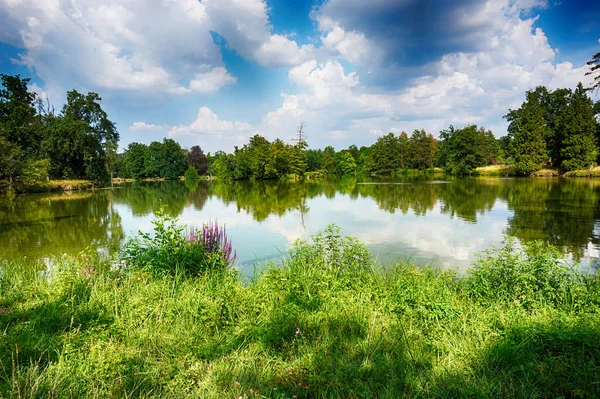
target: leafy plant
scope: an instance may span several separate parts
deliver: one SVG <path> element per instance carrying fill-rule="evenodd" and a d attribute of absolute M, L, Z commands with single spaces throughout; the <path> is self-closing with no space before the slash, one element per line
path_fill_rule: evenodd
<path fill-rule="evenodd" d="M 504 246 L 487 251 L 475 263 L 470 274 L 466 280 L 470 293 L 477 298 L 490 301 L 499 300 L 507 300 L 519 303 L 526 307 L 530 307 L 536 303 L 545 303 L 562 304 L 566 303 L 574 296 L 572 292 L 580 286 L 578 279 L 579 275 L 570 269 L 561 256 L 557 249 L 540 241 L 535 241 L 525 245 L 523 249 L 518 249 L 514 238 L 510 237 L 505 240 Z"/>
<path fill-rule="evenodd" d="M 290 252 L 290 260 L 292 267 L 315 268 L 323 268 L 338 274 L 353 274 L 371 269 L 371 253 L 360 241 L 352 237 L 342 237 L 340 234 L 340 228 L 334 224 L 330 224 L 323 233 L 320 233 L 311 237 L 311 242 L 307 242 L 299 240 L 295 243 L 294 247 Z"/>
<path fill-rule="evenodd" d="M 198 172 L 195 167 L 190 166 L 185 172 L 184 175 L 184 179 L 187 180 L 195 180 L 199 178 L 199 176 Z"/>
<path fill-rule="evenodd" d="M 127 267 L 134 267 L 148 270 L 154 273 L 167 274 L 179 271 L 195 276 L 213 270 L 224 270 L 235 261 L 235 254 L 231 254 L 231 243 L 226 235 L 225 230 L 220 228 L 216 223 L 205 225 L 203 231 L 193 230 L 185 234 L 185 227 L 178 224 L 178 219 L 169 216 L 162 207 L 155 212 L 156 218 L 152 223 L 154 225 L 153 234 L 138 232 L 138 237 L 131 238 L 125 245 L 119 258 L 126 263 Z"/>

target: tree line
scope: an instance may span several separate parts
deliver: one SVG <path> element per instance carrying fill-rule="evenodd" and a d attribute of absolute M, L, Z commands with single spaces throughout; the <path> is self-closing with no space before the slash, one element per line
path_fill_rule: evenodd
<path fill-rule="evenodd" d="M 29 78 L 0 74 L 2 85 L 0 92 L 0 179 L 7 179 L 11 187 L 17 180 L 27 183 L 48 179 L 88 179 L 100 184 L 106 183 L 115 164 L 119 137 L 115 124 L 109 120 L 100 103 L 101 99 L 97 93 L 90 92 L 85 95 L 75 90 L 66 92 L 66 103 L 57 115 L 49 104 L 45 105 L 42 100 L 28 90 Z"/>
<path fill-rule="evenodd" d="M 189 178 L 206 175 L 235 180 L 317 177 L 361 173 L 377 175 L 402 172 L 410 169 L 429 170 L 438 167 L 453 175 L 469 175 L 478 167 L 490 165 L 513 165 L 517 174 L 525 175 L 545 167 L 555 168 L 563 172 L 590 167 L 598 163 L 600 128 L 600 101 L 594 104 L 581 83 L 574 90 L 563 88 L 552 91 L 542 86 L 526 92 L 526 99 L 518 109 L 511 110 L 504 116 L 509 123 L 508 134 L 497 139 L 489 129 L 474 125 L 457 128 L 451 126 L 441 131 L 437 138 L 423 130 L 416 130 L 409 136 L 406 132 L 385 134 L 370 146 L 351 146 L 337 151 L 331 146 L 320 149 L 310 149 L 302 134 L 294 145 L 278 139 L 270 141 L 259 135 L 251 137 L 248 143 L 229 153 L 221 151 L 205 154 L 198 145 L 185 150 L 174 140 L 166 138 L 161 142 L 131 143 L 122 153 L 118 153 L 119 132 L 102 108 L 100 95 L 93 92 L 83 94 L 73 90 L 66 92 L 66 103 L 58 114 L 27 88 L 30 79 L 1 74 L 2 88 L 0 92 L 0 180 L 7 180 L 10 188 L 19 182 L 27 184 L 52 179 L 88 179 L 99 185 L 107 184 L 111 177 L 176 179 L 184 175 Z"/>

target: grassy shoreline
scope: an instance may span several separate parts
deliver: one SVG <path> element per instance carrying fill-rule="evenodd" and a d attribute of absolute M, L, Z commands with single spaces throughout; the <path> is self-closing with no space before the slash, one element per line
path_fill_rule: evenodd
<path fill-rule="evenodd" d="M 30 193 L 60 191 L 75 191 L 88 190 L 96 188 L 92 182 L 88 180 L 48 180 L 50 181 L 27 185 L 19 184 L 16 188 L 16 193 Z M 542 169 L 533 173 L 528 177 L 586 177 L 590 178 L 595 177 L 600 177 L 600 166 L 590 169 L 578 170 L 565 173 L 561 175 L 557 170 L 551 169 Z M 494 177 L 515 177 L 514 171 L 514 167 L 505 165 L 491 165 L 484 167 L 479 167 L 474 170 L 473 176 Z M 136 182 L 155 182 L 168 181 L 168 179 L 160 178 L 147 178 L 143 179 L 121 178 L 113 178 L 111 184 L 115 185 Z M 399 171 L 393 174 L 399 176 L 407 175 L 430 174 L 444 174 L 443 169 L 435 168 L 431 170 L 422 171 L 416 170 Z M 327 175 L 318 170 L 317 172 L 308 172 L 306 176 L 306 180 L 318 180 L 327 178 Z M 8 191 L 8 183 L 5 181 L 0 181 L 0 193 Z M 214 180 L 215 178 L 211 176 L 202 176 L 197 180 Z M 182 177 L 174 180 L 184 180 Z M 299 180 L 296 178 L 290 178 L 290 180 Z"/>
<path fill-rule="evenodd" d="M 307 242 L 297 244 L 279 264 L 263 269 L 249 282 L 243 282 L 233 271 L 213 269 L 192 277 L 175 267 L 171 273 L 158 274 L 121 263 L 111 265 L 88 254 L 54 260 L 42 274 L 15 264 L 5 264 L 0 282 L 0 322 L 5 334 L 0 339 L 0 392 L 6 397 L 200 397 L 204 398 L 455 397 L 597 397 L 600 393 L 600 280 L 595 276 L 586 276 L 565 267 L 554 249 L 538 243 L 520 251 L 511 243 L 481 257 L 467 277 L 459 278 L 452 272 L 416 268 L 409 264 L 390 265 L 383 269 L 371 262 L 369 253 L 357 240 L 341 237 L 333 228 Z"/>

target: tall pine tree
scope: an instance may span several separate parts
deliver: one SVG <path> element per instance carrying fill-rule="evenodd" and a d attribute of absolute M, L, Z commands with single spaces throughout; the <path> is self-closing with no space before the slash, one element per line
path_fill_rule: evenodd
<path fill-rule="evenodd" d="M 544 124 L 544 116 L 542 108 L 533 91 L 529 91 L 526 96 L 526 100 L 518 111 L 511 111 L 505 116 L 510 122 L 508 130 L 511 141 L 510 148 L 514 158 L 515 173 L 526 175 L 541 168 L 547 161 Z"/>
<path fill-rule="evenodd" d="M 563 171 L 567 171 L 589 167 L 596 160 L 597 152 L 597 145 L 595 136 L 596 124 L 594 116 L 594 106 L 592 101 L 587 95 L 582 83 L 580 82 L 571 97 L 571 101 L 566 109 L 564 128 L 560 150 L 561 159 L 560 168 Z"/>

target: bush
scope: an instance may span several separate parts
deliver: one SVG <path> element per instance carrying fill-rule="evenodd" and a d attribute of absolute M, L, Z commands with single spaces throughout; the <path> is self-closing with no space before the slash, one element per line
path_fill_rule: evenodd
<path fill-rule="evenodd" d="M 190 166 L 185 172 L 184 175 L 184 179 L 187 180 L 195 180 L 199 178 L 199 175 L 197 170 L 196 169 L 196 168 Z"/>
<path fill-rule="evenodd" d="M 487 251 L 474 264 L 466 281 L 469 292 L 476 298 L 488 301 L 501 300 L 513 301 L 527 307 L 540 303 L 563 304 L 568 303 L 574 296 L 574 291 L 582 286 L 578 280 L 582 275 L 571 268 L 562 259 L 560 252 L 555 248 L 540 241 L 525 244 L 522 250 L 516 248 L 516 240 L 510 237 L 505 240 L 504 246 Z"/>
<path fill-rule="evenodd" d="M 139 268 L 160 274 L 168 274 L 179 271 L 189 275 L 196 276 L 208 271 L 225 270 L 235 261 L 236 255 L 226 234 L 226 230 L 215 223 L 205 224 L 202 230 L 192 229 L 186 232 L 185 226 L 177 226 L 178 220 L 167 215 L 162 207 L 155 213 L 156 219 L 152 222 L 154 226 L 153 235 L 139 231 L 137 236 L 127 242 L 121 252 L 120 259 L 129 267 Z"/>
<path fill-rule="evenodd" d="M 312 242 L 307 242 L 298 240 L 290 251 L 289 265 L 293 268 L 311 268 L 324 269 L 339 275 L 346 274 L 356 274 L 365 271 L 371 271 L 371 252 L 358 240 L 352 237 L 342 237 L 338 226 L 332 224 L 327 227 L 325 231 L 311 237 Z"/>

